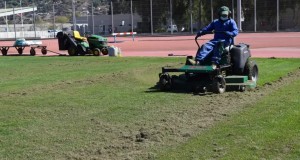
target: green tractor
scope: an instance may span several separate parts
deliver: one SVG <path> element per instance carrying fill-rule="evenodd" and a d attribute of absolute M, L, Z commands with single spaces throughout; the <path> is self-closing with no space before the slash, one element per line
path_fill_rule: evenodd
<path fill-rule="evenodd" d="M 221 44 L 219 49 L 222 50 L 222 57 L 219 65 L 217 68 L 213 68 L 209 57 L 205 62 L 199 65 L 194 65 L 190 63 L 189 59 L 193 59 L 193 56 L 187 56 L 186 62 L 184 66 L 178 67 L 163 67 L 162 71 L 159 75 L 159 80 L 158 85 L 162 91 L 167 91 L 175 89 L 180 85 L 186 89 L 190 89 L 196 93 L 204 93 L 209 92 L 218 93 L 222 93 L 229 90 L 233 90 L 244 91 L 248 88 L 253 89 L 257 86 L 258 74 L 258 67 L 256 63 L 251 58 L 250 50 L 248 44 L 241 43 L 237 45 L 231 45 L 227 48 L 223 48 Z M 184 73 L 179 75 L 177 74 L 170 75 L 175 72 L 179 72 Z M 196 38 L 195 40 L 200 50 L 200 47 Z"/>
<path fill-rule="evenodd" d="M 91 50 L 93 50 L 93 53 L 99 53 L 100 56 L 100 52 L 104 55 L 108 55 L 108 49 L 107 38 L 101 37 L 103 36 L 96 35 L 92 35 L 87 37 L 87 40 L 90 46 Z"/>
<path fill-rule="evenodd" d="M 59 50 L 67 50 L 70 56 L 85 55 L 90 54 L 88 55 L 100 56 L 101 54 L 106 55 L 108 54 L 108 49 L 107 40 L 108 39 L 101 36 L 96 35 L 92 35 L 87 37 L 81 37 L 79 32 L 77 31 L 73 31 L 73 35 L 69 34 L 65 32 L 58 32 L 57 36 L 59 45 Z"/>

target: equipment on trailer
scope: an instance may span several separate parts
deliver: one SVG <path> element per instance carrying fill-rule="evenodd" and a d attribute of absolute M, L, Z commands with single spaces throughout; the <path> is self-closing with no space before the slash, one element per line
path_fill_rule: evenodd
<path fill-rule="evenodd" d="M 26 47 L 30 47 L 30 55 L 32 56 L 36 55 L 36 48 L 41 49 L 41 53 L 44 55 L 46 55 L 48 50 L 47 51 L 47 46 L 44 45 L 43 46 L 41 41 L 27 41 L 23 38 L 21 39 L 17 39 L 14 44 L 15 45 L 9 46 L 0 46 L 0 50 L 3 56 L 6 56 L 8 54 L 8 50 L 12 47 L 14 47 L 17 51 L 19 55 L 22 55 L 24 50 Z"/>
<path fill-rule="evenodd" d="M 242 43 L 236 45 L 231 44 L 230 46 L 224 49 L 222 45 L 218 45 L 222 51 L 221 60 L 219 65 L 215 68 L 212 67 L 211 56 L 209 56 L 199 65 L 192 65 L 188 59 L 193 59 L 193 56 L 187 56 L 185 65 L 179 68 L 173 67 L 162 67 L 162 73 L 159 74 L 159 80 L 158 84 L 161 90 L 166 91 L 176 88 L 176 85 L 184 82 L 184 85 L 190 85 L 195 92 L 200 92 L 204 93 L 208 91 L 211 91 L 215 93 L 222 93 L 228 90 L 235 90 L 244 91 L 248 88 L 255 88 L 257 84 L 258 76 L 258 67 L 256 63 L 250 58 L 251 56 L 250 52 L 249 45 Z M 169 75 L 173 72 L 180 72 L 185 74 L 177 75 Z M 199 49 L 201 48 L 198 43 L 197 38 L 195 38 L 197 44 Z"/>
<path fill-rule="evenodd" d="M 59 45 L 59 50 L 68 50 L 68 54 L 71 56 L 82 55 L 90 54 L 92 55 L 99 56 L 102 52 L 103 56 L 108 54 L 108 50 L 107 39 L 101 36 L 97 35 L 93 35 L 86 37 L 81 37 L 79 32 L 77 31 L 73 31 L 73 35 L 69 34 L 65 32 L 58 32 L 57 36 Z"/>

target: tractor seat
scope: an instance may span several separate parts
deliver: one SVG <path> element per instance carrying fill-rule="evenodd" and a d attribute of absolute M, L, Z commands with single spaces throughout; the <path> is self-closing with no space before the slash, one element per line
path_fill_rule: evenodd
<path fill-rule="evenodd" d="M 75 39 L 75 40 L 82 41 L 86 41 L 87 40 L 86 37 L 81 37 L 80 33 L 77 31 L 73 31 L 73 35 Z"/>

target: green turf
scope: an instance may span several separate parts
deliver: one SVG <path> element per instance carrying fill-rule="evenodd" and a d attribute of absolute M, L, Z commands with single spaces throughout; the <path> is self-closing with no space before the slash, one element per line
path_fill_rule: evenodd
<path fill-rule="evenodd" d="M 162 66 L 171 65 L 179 65 L 186 60 L 182 58 L 123 58 L 101 57 L 0 57 L 0 147 L 0 159 L 64 159 L 67 153 L 78 150 L 95 142 L 103 141 L 101 133 L 96 132 L 97 124 L 91 128 L 91 121 L 101 122 L 106 125 L 123 126 L 130 126 L 139 119 L 153 120 L 164 114 L 157 115 L 157 109 L 175 110 L 179 108 L 192 106 L 197 97 L 190 96 L 190 94 L 184 94 L 157 92 L 151 92 L 151 88 L 155 86 Z M 300 59 L 257 59 L 260 71 L 259 85 L 275 80 L 291 71 L 295 71 L 299 66 Z"/>
<path fill-rule="evenodd" d="M 299 90 L 300 86 L 300 79 L 277 91 L 271 95 L 266 97 L 261 101 L 249 107 L 251 108 L 245 110 L 241 113 L 232 117 L 228 121 L 223 122 L 209 130 L 191 139 L 186 143 L 174 148 L 161 153 L 158 159 L 168 160 L 181 159 L 179 160 L 202 159 L 300 159 L 300 143 L 299 132 L 300 128 L 299 124 L 300 120 L 300 94 Z"/>

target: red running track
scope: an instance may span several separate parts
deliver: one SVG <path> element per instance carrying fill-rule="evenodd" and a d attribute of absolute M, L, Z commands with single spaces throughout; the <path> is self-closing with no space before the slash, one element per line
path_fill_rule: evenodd
<path fill-rule="evenodd" d="M 186 36 L 177 35 L 169 36 L 160 36 L 157 35 L 153 36 L 136 36 L 134 42 L 131 36 L 121 37 L 117 37 L 117 43 L 113 43 L 114 40 L 113 37 L 108 37 L 109 45 L 114 46 L 121 48 L 122 56 L 152 56 L 165 57 L 170 54 L 177 55 L 192 55 L 194 56 L 197 50 L 197 46 L 194 40 L 194 35 Z M 240 33 L 235 39 L 236 44 L 240 43 L 244 43 L 249 44 L 251 49 L 252 57 L 262 57 L 269 58 L 267 57 L 286 58 L 300 58 L 300 32 L 275 32 L 273 33 Z M 64 54 L 67 54 L 67 51 L 58 51 L 58 44 L 57 39 L 49 39 L 47 40 L 43 40 L 43 45 L 47 45 L 47 49 Z M 198 41 L 200 45 L 211 39 L 213 35 L 206 35 L 199 38 Z M 0 46 L 7 45 L 11 45 L 15 42 L 11 41 L 0 41 Z M 11 48 L 8 53 L 8 55 L 16 55 L 17 53 L 15 49 Z M 24 55 L 29 54 L 29 48 L 24 49 Z M 37 50 L 37 55 L 41 55 L 40 50 Z M 56 55 L 56 54 L 48 52 L 47 56 L 48 55 Z"/>

